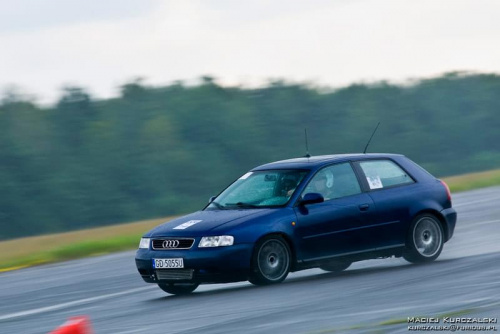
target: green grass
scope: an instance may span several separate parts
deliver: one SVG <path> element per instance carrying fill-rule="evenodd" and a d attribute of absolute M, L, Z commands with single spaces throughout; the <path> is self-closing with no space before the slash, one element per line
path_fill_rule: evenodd
<path fill-rule="evenodd" d="M 0 242 L 0 272 L 41 264 L 50 263 L 110 253 L 119 251 L 136 249 L 141 235 L 155 226 L 173 218 L 169 217 L 133 223 L 109 226 L 79 231 L 19 239 Z M 500 185 L 500 169 L 491 171 L 482 172 L 444 178 L 453 193 L 496 185 Z"/>
<path fill-rule="evenodd" d="M 500 168 L 499 170 L 495 170 L 483 172 L 466 174 L 462 175 L 443 178 L 443 179 L 448 185 L 452 193 L 482 188 L 496 185 L 500 185 Z"/>
<path fill-rule="evenodd" d="M 74 259 L 126 250 L 136 249 L 138 245 L 140 238 L 145 232 L 158 225 L 173 218 L 164 218 L 118 225 L 108 226 L 78 231 L 31 237 L 17 239 L 0 242 L 0 272 L 7 271 L 40 264 L 50 263 Z"/>
<path fill-rule="evenodd" d="M 378 323 L 359 324 L 348 327 L 342 328 L 338 328 L 324 329 L 319 331 L 311 332 L 311 334 L 323 334 L 339 332 L 351 332 L 355 333 L 361 330 L 371 330 L 372 333 L 387 333 L 387 327 L 398 325 L 405 325 L 401 327 L 404 327 L 408 325 L 408 317 L 403 318 L 386 320 Z M 435 318 L 442 319 L 445 317 L 459 317 L 464 315 L 471 314 L 476 312 L 480 312 L 483 307 L 478 307 L 478 308 L 458 310 L 446 313 L 435 315 L 429 316 L 431 315 L 411 316 L 417 318 Z"/>
<path fill-rule="evenodd" d="M 119 236 L 105 241 L 99 240 L 95 240 L 83 241 L 75 244 L 57 248 L 48 253 L 53 257 L 51 258 L 65 260 L 74 259 L 89 255 L 96 255 L 136 248 L 141 237 L 141 234 L 128 236 Z"/>
<path fill-rule="evenodd" d="M 22 256 L 0 262 L 0 272 L 30 266 L 63 261 L 104 254 L 137 248 L 138 243 L 142 233 L 140 234 L 119 236 L 105 240 L 86 240 L 79 242 L 46 250 L 41 250 L 32 255 Z"/>

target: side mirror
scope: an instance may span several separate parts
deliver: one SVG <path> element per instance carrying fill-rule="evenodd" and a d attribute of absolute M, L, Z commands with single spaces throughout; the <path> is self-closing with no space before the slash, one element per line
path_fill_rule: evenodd
<path fill-rule="evenodd" d="M 209 204 L 213 202 L 216 198 L 216 196 L 211 196 L 213 197 L 210 197 L 208 202 Z"/>
<path fill-rule="evenodd" d="M 321 194 L 317 193 L 306 193 L 300 202 L 300 205 L 304 205 L 311 204 L 320 203 L 324 202 L 324 198 Z"/>

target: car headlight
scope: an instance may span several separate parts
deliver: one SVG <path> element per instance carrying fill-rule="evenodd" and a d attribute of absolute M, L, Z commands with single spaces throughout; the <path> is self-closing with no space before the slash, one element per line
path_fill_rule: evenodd
<path fill-rule="evenodd" d="M 139 246 L 139 249 L 149 249 L 150 240 L 152 239 L 149 238 L 141 238 Z"/>
<path fill-rule="evenodd" d="M 234 242 L 234 237 L 232 236 L 224 235 L 222 236 L 216 236 L 202 237 L 200 241 L 199 246 L 200 248 L 209 247 L 231 246 Z"/>

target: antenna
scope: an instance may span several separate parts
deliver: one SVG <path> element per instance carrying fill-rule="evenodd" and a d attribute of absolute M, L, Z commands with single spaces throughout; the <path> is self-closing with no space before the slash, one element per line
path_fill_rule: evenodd
<path fill-rule="evenodd" d="M 366 154 L 367 149 L 372 139 L 380 124 L 380 123 L 379 121 L 369 140 L 364 149 L 363 154 Z"/>
<path fill-rule="evenodd" d="M 308 142 L 307 130 L 308 129 L 304 128 L 305 136 L 306 153 L 307 154 L 303 157 L 309 158 L 311 157 L 310 153 L 309 155 Z"/>

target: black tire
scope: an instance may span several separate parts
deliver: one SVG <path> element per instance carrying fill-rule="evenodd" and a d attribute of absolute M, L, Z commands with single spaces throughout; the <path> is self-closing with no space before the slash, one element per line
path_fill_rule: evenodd
<path fill-rule="evenodd" d="M 434 215 L 428 214 L 418 215 L 413 221 L 408 233 L 405 251 L 403 252 L 403 256 L 408 262 L 415 263 L 433 262 L 440 254 L 443 248 L 444 242 L 444 237 L 443 228 L 439 220 Z"/>
<path fill-rule="evenodd" d="M 253 285 L 265 285 L 279 283 L 283 281 L 287 276 L 291 267 L 291 253 L 290 248 L 286 241 L 281 236 L 269 236 L 262 239 L 256 244 L 252 258 L 252 271 L 249 280 Z"/>
<path fill-rule="evenodd" d="M 159 283 L 158 286 L 164 291 L 170 294 L 179 295 L 183 295 L 188 294 L 194 291 L 199 285 L 198 283 Z"/>
<path fill-rule="evenodd" d="M 334 261 L 329 263 L 321 265 L 320 268 L 321 269 L 325 271 L 332 272 L 341 272 L 347 269 L 352 263 L 353 262 L 345 261 Z"/>

